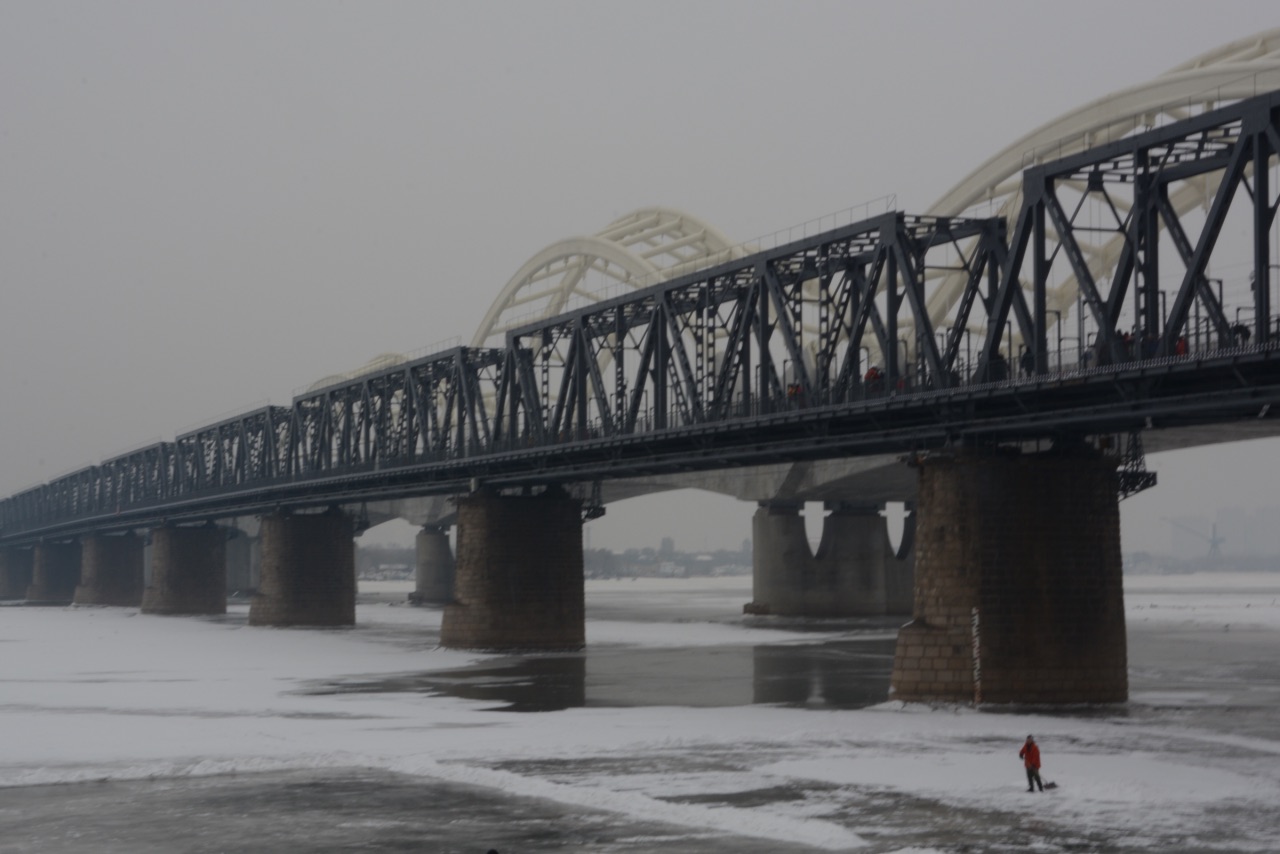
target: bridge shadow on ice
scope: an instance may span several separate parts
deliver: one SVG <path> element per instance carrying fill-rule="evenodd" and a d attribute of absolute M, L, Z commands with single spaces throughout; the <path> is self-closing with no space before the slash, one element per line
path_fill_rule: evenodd
<path fill-rule="evenodd" d="M 836 709 L 862 708 L 887 701 L 896 634 L 873 624 L 841 638 L 816 643 L 647 648 L 596 647 L 573 653 L 501 656 L 469 667 L 365 678 L 357 677 L 314 683 L 302 690 L 310 695 L 413 692 L 493 703 L 491 711 L 546 712 L 581 707 L 632 707 L 655 706 L 721 707 L 766 704 Z"/>

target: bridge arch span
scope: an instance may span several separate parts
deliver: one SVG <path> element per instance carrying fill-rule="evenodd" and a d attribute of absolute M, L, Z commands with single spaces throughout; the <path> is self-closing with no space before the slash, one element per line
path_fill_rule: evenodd
<path fill-rule="evenodd" d="M 577 305 L 595 302 L 626 289 L 643 288 L 695 269 L 743 256 L 747 250 L 734 244 L 724 233 L 701 218 L 670 207 L 653 206 L 637 209 L 617 219 L 595 234 L 556 241 L 535 254 L 519 268 L 495 298 L 472 339 L 472 347 L 500 343 L 507 330 L 524 322 L 551 317 Z"/>

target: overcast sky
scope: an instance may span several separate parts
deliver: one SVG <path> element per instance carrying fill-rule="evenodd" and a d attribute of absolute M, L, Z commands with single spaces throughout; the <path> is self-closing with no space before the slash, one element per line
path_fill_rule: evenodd
<path fill-rule="evenodd" d="M 1218 45 L 1280 24 L 1275 2 L 754 3 L 0 2 L 0 456 L 1 495 L 265 401 L 287 404 L 296 388 L 389 351 L 411 351 L 455 335 L 467 340 L 503 284 L 528 257 L 555 239 L 597 231 L 620 214 L 655 203 L 688 210 L 742 241 L 893 192 L 902 209 L 921 212 L 992 153 L 1049 119 L 1111 91 L 1139 83 Z M 1169 542 L 1161 515 L 1212 515 L 1221 504 L 1275 505 L 1276 443 L 1156 458 L 1162 487 L 1125 504 L 1125 548 L 1154 548 Z M 667 532 L 684 548 L 738 546 L 748 534 L 752 506 L 670 497 L 617 506 L 591 528 L 593 546 L 652 546 Z"/>

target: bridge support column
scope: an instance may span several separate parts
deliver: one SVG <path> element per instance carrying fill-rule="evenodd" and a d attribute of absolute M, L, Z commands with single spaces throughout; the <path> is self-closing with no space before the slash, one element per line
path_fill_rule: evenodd
<path fill-rule="evenodd" d="M 951 458 L 927 458 L 920 467 L 914 620 L 899 631 L 890 697 L 897 700 L 990 703 L 1078 703 L 1123 702 L 1128 696 L 1117 485 L 1114 462 L 1086 448 L 1045 454 L 967 453 Z"/>
<path fill-rule="evenodd" d="M 73 603 L 138 607 L 143 596 L 143 539 L 130 533 L 123 535 L 87 535 L 81 539 L 80 585 L 75 588 Z"/>
<path fill-rule="evenodd" d="M 913 556 L 899 561 L 889 540 L 886 521 L 879 513 L 879 508 L 835 502 L 824 519 L 822 539 L 816 556 L 810 548 L 799 503 L 762 502 L 753 519 L 753 602 L 743 608 L 748 613 L 822 617 L 837 617 L 909 613 Z"/>
<path fill-rule="evenodd" d="M 252 536 L 236 528 L 230 528 L 228 532 L 226 551 L 227 590 L 233 595 L 247 595 L 256 590 L 260 579 L 260 538 Z"/>
<path fill-rule="evenodd" d="M 447 528 L 427 525 L 423 527 L 416 536 L 415 590 L 409 597 L 414 603 L 449 603 L 453 598 L 456 564 L 449 542 Z"/>
<path fill-rule="evenodd" d="M 70 604 L 80 578 L 81 550 L 79 541 L 37 544 L 33 551 L 32 579 L 25 598 L 30 602 Z"/>
<path fill-rule="evenodd" d="M 33 563 L 33 550 L 18 548 L 2 548 L 0 552 L 0 600 L 24 599 L 32 581 Z"/>
<path fill-rule="evenodd" d="M 505 497 L 481 491 L 458 501 L 457 560 L 454 601 L 445 608 L 441 631 L 441 645 L 451 648 L 557 650 L 582 648 L 585 644 L 584 594 L 581 503 L 555 486 L 538 496 Z"/>
<path fill-rule="evenodd" d="M 167 526 L 151 530 L 151 579 L 144 591 L 141 609 L 143 613 L 176 615 L 181 614 L 222 614 L 226 612 L 226 532 L 213 524 L 199 527 Z"/>
<path fill-rule="evenodd" d="M 354 625 L 356 592 L 353 529 L 351 517 L 337 510 L 320 514 L 275 514 L 261 518 L 261 575 L 258 590 L 250 605 L 249 620 L 250 625 L 285 626 L 329 626 Z"/>

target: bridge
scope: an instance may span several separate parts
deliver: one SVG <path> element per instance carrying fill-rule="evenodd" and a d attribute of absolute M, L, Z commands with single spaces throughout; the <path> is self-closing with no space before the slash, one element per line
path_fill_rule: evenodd
<path fill-rule="evenodd" d="M 966 211 L 917 215 L 891 210 L 769 247 L 736 248 L 704 230 L 700 260 L 635 271 L 620 292 L 572 304 L 576 281 L 549 296 L 542 316 L 519 319 L 491 311 L 474 342 L 309 388 L 286 406 L 267 406 L 103 462 L 0 501 L 0 598 L 132 604 L 157 614 L 225 611 L 228 519 L 260 518 L 261 578 L 249 620 L 268 625 L 328 625 L 354 622 L 353 534 L 367 506 L 432 496 L 457 496 L 458 554 L 441 641 L 460 647 L 556 649 L 583 645 L 582 520 L 600 512 L 613 485 L 832 461 L 875 480 L 890 466 L 918 484 L 913 585 L 908 584 L 859 488 L 834 499 L 819 556 L 794 551 L 794 507 L 767 501 L 757 514 L 756 610 L 816 614 L 833 595 L 882 613 L 908 603 L 913 619 L 900 633 L 893 688 L 900 699 L 1067 702 L 1123 700 L 1127 695 L 1117 501 L 1155 483 L 1142 452 L 1276 433 L 1272 409 L 1280 400 L 1280 325 L 1273 302 L 1277 155 L 1280 151 L 1280 91 L 1222 95 L 1215 96 L 1103 125 L 1020 170 L 1014 186 L 988 186 L 989 216 L 976 215 L 962 193 L 943 200 Z M 502 293 L 507 306 L 566 255 L 592 259 L 575 277 L 610 259 L 609 241 L 578 240 L 534 257 Z M 426 531 L 428 559 L 450 562 Z M 143 586 L 144 539 L 150 542 L 150 585 Z M 1247 272 L 1231 283 L 1210 273 L 1226 268 Z"/>

